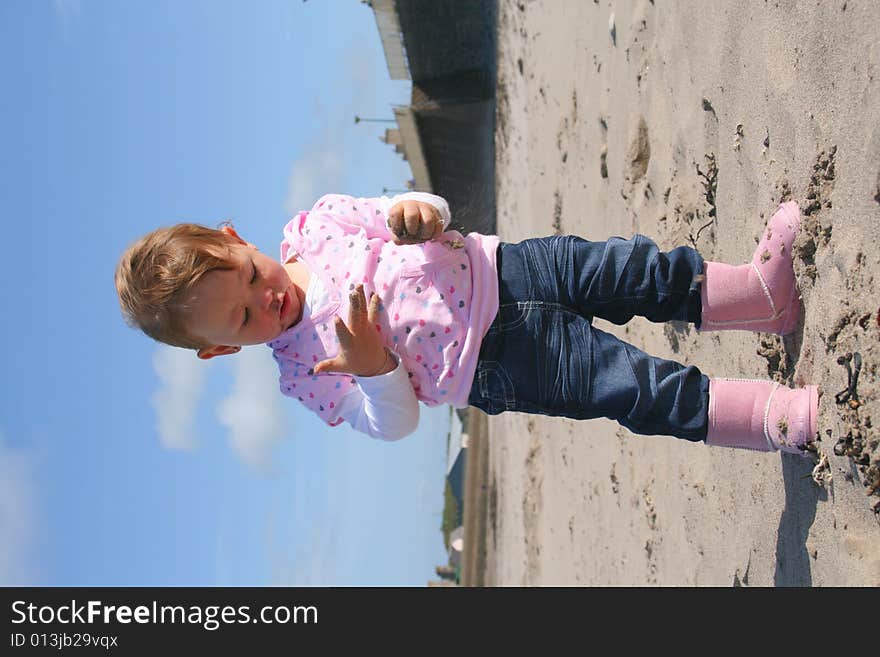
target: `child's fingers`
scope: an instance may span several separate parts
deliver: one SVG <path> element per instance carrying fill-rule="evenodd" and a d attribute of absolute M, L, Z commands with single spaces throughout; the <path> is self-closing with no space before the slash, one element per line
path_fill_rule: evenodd
<path fill-rule="evenodd" d="M 442 221 L 438 220 L 435 225 L 433 233 L 429 239 L 434 240 L 438 238 L 444 231 L 444 227 Z"/>
<path fill-rule="evenodd" d="M 379 296 L 374 292 L 371 296 L 368 308 L 367 315 L 368 322 L 372 325 L 378 323 L 378 315 L 381 302 Z"/>
<path fill-rule="evenodd" d="M 345 371 L 343 364 L 337 357 L 332 359 L 326 359 L 318 362 L 310 372 L 310 374 L 318 374 L 323 373 Z"/>
<path fill-rule="evenodd" d="M 396 204 L 389 212 L 388 219 L 388 226 L 396 241 L 405 237 L 406 235 L 406 228 L 404 220 L 404 204 Z"/>
<path fill-rule="evenodd" d="M 424 236 L 426 241 L 433 240 L 437 238 L 443 231 L 443 223 L 441 219 L 439 211 L 434 207 L 426 203 L 423 212 Z"/>
<path fill-rule="evenodd" d="M 346 347 L 351 344 L 352 335 L 345 323 L 340 317 L 336 316 L 334 319 L 334 327 L 341 346 Z"/>
<path fill-rule="evenodd" d="M 414 239 L 420 239 L 421 235 L 420 234 L 422 227 L 422 221 L 420 209 L 416 206 L 415 208 L 411 209 L 407 207 L 404 213 L 404 221 L 405 223 L 407 236 Z"/>
<path fill-rule="evenodd" d="M 364 321 L 366 314 L 366 301 L 364 296 L 363 285 L 359 284 L 350 294 L 349 319 L 349 325 L 353 328 Z"/>

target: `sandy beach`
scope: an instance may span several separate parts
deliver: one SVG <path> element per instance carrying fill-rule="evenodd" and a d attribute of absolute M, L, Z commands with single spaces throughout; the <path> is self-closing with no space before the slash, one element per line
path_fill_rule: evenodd
<path fill-rule="evenodd" d="M 515 585 L 880 586 L 880 498 L 870 485 L 878 475 L 880 406 L 878 400 L 880 228 L 880 4 L 863 0 L 809 2 L 625 0 L 499 1 L 496 172 L 498 232 L 504 242 L 563 232 L 601 241 L 612 235 L 647 234 L 666 250 L 682 244 L 695 246 L 706 258 L 738 264 L 748 262 L 768 218 L 781 200 L 798 200 L 807 218 L 794 255 L 805 310 L 800 328 L 787 338 L 742 332 L 698 333 L 687 325 L 653 324 L 639 318 L 620 328 L 597 319 L 595 325 L 660 356 L 699 366 L 709 376 L 773 378 L 788 384 L 816 383 L 822 391 L 817 458 L 712 448 L 671 438 L 635 436 L 610 420 L 577 421 L 510 413 L 486 418 L 479 481 L 473 473 L 469 499 L 485 554 L 465 569 L 464 584 Z M 848 352 L 862 356 L 857 404 L 836 404 L 835 393 L 847 387 L 847 374 L 837 359 Z M 828 462 L 812 476 L 820 456 Z"/>

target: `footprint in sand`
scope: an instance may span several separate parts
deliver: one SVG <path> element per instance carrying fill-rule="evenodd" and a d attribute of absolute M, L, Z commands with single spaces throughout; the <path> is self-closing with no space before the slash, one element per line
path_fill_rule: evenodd
<path fill-rule="evenodd" d="M 836 175 L 835 170 L 835 158 L 837 147 L 832 145 L 828 150 L 819 153 L 813 166 L 810 183 L 807 188 L 806 201 L 802 209 L 803 214 L 808 216 L 818 212 L 823 209 L 827 209 L 832 207 L 831 197 L 834 187 Z M 830 235 L 830 226 L 826 240 Z"/>
<path fill-rule="evenodd" d="M 811 283 L 817 277 L 817 268 L 815 262 L 817 247 L 827 245 L 832 233 L 832 226 L 826 218 L 824 225 L 820 218 L 822 211 L 833 207 L 831 198 L 836 180 L 835 165 L 835 158 L 837 147 L 833 145 L 827 151 L 823 150 L 817 155 L 806 192 L 806 200 L 800 204 L 803 217 L 802 229 L 799 233 L 793 245 L 794 253 L 797 257 L 795 261 L 796 274 L 805 276 Z"/>
<path fill-rule="evenodd" d="M 606 120 L 600 117 L 600 125 L 602 136 L 602 145 L 600 151 L 600 174 L 603 179 L 608 179 L 607 154 L 607 136 L 608 128 Z"/>
<path fill-rule="evenodd" d="M 561 225 L 562 211 L 562 197 L 558 188 L 554 192 L 554 200 L 553 223 L 554 235 L 560 235 L 564 232 Z"/>
<path fill-rule="evenodd" d="M 651 153 L 649 140 L 648 127 L 643 116 L 638 116 L 638 120 L 633 122 L 628 139 L 627 162 L 622 193 L 625 199 L 629 199 L 635 186 L 644 179 L 647 171 Z"/>
<path fill-rule="evenodd" d="M 524 537 L 526 550 L 527 580 L 526 584 L 534 583 L 539 579 L 541 568 L 540 556 L 541 550 L 541 543 L 540 539 L 543 504 L 542 495 L 543 475 L 543 467 L 541 459 L 542 444 L 539 436 L 533 436 L 530 441 L 529 448 L 524 464 L 525 477 L 524 486 L 525 492 L 522 503 Z"/>

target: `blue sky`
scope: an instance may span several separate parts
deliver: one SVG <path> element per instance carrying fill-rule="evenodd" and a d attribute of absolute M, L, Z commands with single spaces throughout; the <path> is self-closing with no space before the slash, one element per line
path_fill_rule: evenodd
<path fill-rule="evenodd" d="M 423 585 L 446 560 L 440 529 L 449 409 L 422 407 L 419 432 L 397 443 L 382 443 L 343 426 L 330 430 L 308 411 L 278 392 L 276 367 L 267 347 L 249 347 L 237 356 L 201 363 L 190 352 L 159 346 L 122 322 L 112 280 L 116 260 L 129 243 L 151 229 L 185 220 L 213 225 L 230 218 L 244 237 L 277 258 L 281 228 L 291 215 L 327 191 L 372 196 L 404 186 L 409 166 L 378 138 L 386 125 L 354 122 L 354 116 L 391 117 L 391 106 L 408 102 L 409 82 L 390 82 L 372 11 L 356 0 L 164 1 L 11 0 L 0 4 L 0 53 L 4 101 L 0 106 L 5 145 L 0 154 L 0 193 L 5 241 L 2 338 L 5 348 L 0 445 L 0 585 Z"/>

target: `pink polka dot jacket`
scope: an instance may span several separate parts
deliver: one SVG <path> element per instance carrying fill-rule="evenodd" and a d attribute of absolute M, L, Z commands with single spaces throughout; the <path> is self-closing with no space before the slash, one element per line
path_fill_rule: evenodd
<path fill-rule="evenodd" d="M 458 408 L 466 407 L 482 340 L 498 310 L 498 285 L 496 269 L 497 236 L 472 232 L 465 236 L 454 230 L 444 231 L 436 240 L 416 245 L 395 245 L 386 224 L 387 209 L 381 198 L 357 198 L 336 194 L 321 197 L 309 212 L 301 212 L 282 229 L 281 262 L 296 253 L 313 275 L 318 275 L 329 293 L 330 302 L 317 308 L 268 344 L 280 369 L 281 393 L 299 400 L 333 427 L 344 421 L 337 411 L 341 399 L 357 382 L 353 376 L 340 373 L 311 374 L 311 369 L 318 361 L 335 356 L 340 348 L 332 322 L 335 314 L 348 321 L 348 294 L 362 282 L 367 300 L 375 290 L 381 301 L 378 327 L 386 346 L 396 353 L 406 369 L 417 398 L 430 407 L 448 403 Z"/>

